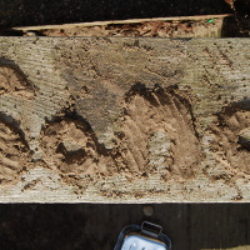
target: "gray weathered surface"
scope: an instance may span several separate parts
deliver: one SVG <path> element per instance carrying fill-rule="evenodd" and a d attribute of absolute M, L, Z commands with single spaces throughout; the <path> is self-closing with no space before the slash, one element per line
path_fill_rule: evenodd
<path fill-rule="evenodd" d="M 250 201 L 249 180 L 250 172 L 249 163 L 249 149 L 239 143 L 239 136 L 250 127 L 250 39 L 196 40 L 133 39 L 127 38 L 74 38 L 70 39 L 50 38 L 0 38 L 0 154 L 1 202 L 163 202 L 192 201 L 196 202 Z"/>

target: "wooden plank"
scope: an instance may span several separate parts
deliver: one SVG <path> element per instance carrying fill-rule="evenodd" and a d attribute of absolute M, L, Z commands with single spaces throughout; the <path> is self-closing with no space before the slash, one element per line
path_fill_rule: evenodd
<path fill-rule="evenodd" d="M 11 28 L 14 30 L 21 31 L 34 31 L 52 29 L 66 29 L 77 28 L 95 26 L 106 26 L 116 24 L 122 24 L 120 25 L 129 24 L 135 24 L 148 22 L 152 22 L 177 21 L 188 21 L 186 20 L 196 21 L 210 19 L 221 19 L 225 18 L 230 17 L 233 15 L 231 14 L 222 14 L 218 15 L 208 15 L 188 16 L 168 17 L 150 18 L 132 19 L 122 20 L 102 21 L 75 23 L 62 24 L 52 25 L 31 26 L 15 27 Z"/>
<path fill-rule="evenodd" d="M 0 38 L 1 71 L 0 102 L 1 125 L 0 130 L 1 166 L 0 173 L 1 179 L 0 202 L 7 202 L 140 202 L 245 202 L 250 200 L 249 183 L 249 145 L 248 132 L 250 125 L 250 68 L 249 39 L 177 40 L 125 38 L 73 38 L 69 39 L 41 38 Z"/>
<path fill-rule="evenodd" d="M 145 220 L 148 220 L 163 226 L 165 233 L 169 235 L 173 242 L 173 249 L 178 250 L 250 250 L 250 244 L 249 226 L 250 220 L 250 204 L 204 204 L 200 205 L 180 204 L 155 204 L 151 205 L 153 212 L 150 217 L 145 215 L 145 206 L 141 205 L 102 205 L 98 204 L 92 205 L 88 204 L 68 205 L 35 205 L 26 204 L 24 205 L 4 205 L 0 206 L 0 231 L 1 247 L 4 249 L 64 249 L 76 250 L 81 249 L 98 249 L 109 250 L 114 248 L 115 242 L 119 233 L 125 225 L 140 223 Z M 34 224 L 36 227 L 34 231 Z"/>
<path fill-rule="evenodd" d="M 231 37 L 237 35 L 236 25 L 231 14 L 226 14 L 222 15 L 211 15 L 191 16 L 169 17 L 160 18 L 140 19 L 121 20 L 96 22 L 53 25 L 19 27 L 15 27 L 2 34 L 17 34 L 25 36 L 34 36 L 38 35 L 42 36 L 61 37 L 65 36 L 68 37 L 109 37 L 113 36 L 140 37 L 151 37 L 174 38 L 201 38 Z"/>

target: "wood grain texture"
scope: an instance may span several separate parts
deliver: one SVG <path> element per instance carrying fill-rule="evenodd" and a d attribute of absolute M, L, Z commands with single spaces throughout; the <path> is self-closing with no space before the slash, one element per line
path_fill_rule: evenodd
<path fill-rule="evenodd" d="M 9 136 L 14 136 L 26 151 L 20 166 L 10 173 L 6 163 L 2 164 L 0 202 L 161 202 L 183 202 L 187 201 L 200 202 L 249 201 L 250 197 L 249 185 L 250 175 L 249 163 L 250 157 L 249 149 L 239 141 L 239 136 L 250 128 L 250 39 L 179 40 L 122 38 L 0 38 L 0 115 L 1 123 L 4 129 L 9 131 Z M 8 160 L 14 159 L 21 149 L 14 142 L 8 141 L 9 149 L 16 149 L 13 156 L 2 147 L 1 154 Z"/>
<path fill-rule="evenodd" d="M 32 26 L 16 27 L 12 27 L 13 30 L 28 31 L 42 30 L 63 29 L 68 29 L 85 27 L 100 26 L 116 25 L 121 24 L 121 25 L 126 24 L 134 24 L 150 22 L 154 22 L 173 21 L 200 20 L 217 19 L 217 18 L 221 19 L 225 18 L 230 17 L 233 15 L 231 14 L 221 14 L 219 15 L 205 15 L 189 16 L 167 17 L 153 18 L 131 19 L 123 20 L 101 21 L 88 22 L 78 23 L 72 23 L 64 24 L 50 25 Z"/>

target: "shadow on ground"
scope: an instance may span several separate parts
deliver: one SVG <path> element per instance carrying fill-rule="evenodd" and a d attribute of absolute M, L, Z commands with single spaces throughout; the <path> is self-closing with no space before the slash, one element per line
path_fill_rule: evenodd
<path fill-rule="evenodd" d="M 154 212 L 151 217 L 146 217 L 143 212 L 143 205 L 52 205 L 0 205 L 0 249 L 9 249 L 13 250 L 20 249 L 33 249 L 40 250 L 44 249 L 57 250 L 79 250 L 83 249 L 94 250 L 108 250 L 113 249 L 117 236 L 122 227 L 128 224 L 135 223 L 141 223 L 144 219 L 161 224 L 164 228 L 166 233 L 172 238 L 175 250 L 225 249 L 240 246 L 250 245 L 250 204 L 220 204 L 214 205 L 210 204 L 198 205 L 167 204 L 161 205 L 152 205 Z"/>

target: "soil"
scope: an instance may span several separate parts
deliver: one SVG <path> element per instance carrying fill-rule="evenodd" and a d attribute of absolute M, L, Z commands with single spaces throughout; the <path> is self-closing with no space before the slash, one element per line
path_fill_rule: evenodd
<path fill-rule="evenodd" d="M 16 181 L 21 173 L 27 169 L 31 165 L 29 161 L 30 154 L 27 146 L 17 131 L 10 127 L 6 124 L 0 121 L 0 183 L 3 184 L 12 183 Z"/>
<path fill-rule="evenodd" d="M 38 175 L 30 174 L 34 168 L 39 166 L 44 172 L 49 169 L 65 187 L 73 188 L 75 194 L 84 194 L 89 186 L 97 187 L 103 197 L 115 197 L 125 195 L 145 197 L 145 194 L 157 194 L 155 190 L 150 188 L 145 192 L 134 193 L 132 189 L 122 190 L 117 187 L 116 177 L 124 177 L 126 183 L 143 182 L 157 176 L 157 181 L 167 185 L 169 182 L 182 185 L 189 181 L 199 180 L 200 176 L 212 184 L 214 180 L 225 181 L 233 186 L 237 180 L 249 181 L 249 164 L 248 130 L 250 126 L 249 99 L 242 103 L 233 102 L 231 90 L 235 85 L 227 81 L 216 82 L 217 73 L 224 77 L 219 70 L 222 62 L 224 75 L 238 67 L 232 64 L 230 51 L 224 43 L 213 48 L 204 47 L 202 57 L 208 65 L 212 65 L 216 71 L 203 75 L 202 84 L 191 81 L 192 88 L 184 84 L 182 61 L 187 60 L 185 47 L 176 47 L 184 42 L 179 40 L 173 41 L 158 39 L 158 43 L 162 46 L 159 50 L 153 49 L 155 39 L 115 39 L 112 46 L 112 38 L 94 39 L 62 40 L 68 42 L 65 50 L 58 47 L 46 51 L 49 55 L 53 54 L 53 69 L 46 63 L 45 73 L 41 73 L 41 64 L 33 64 L 35 58 L 31 55 L 32 64 L 28 64 L 28 77 L 42 80 L 39 91 L 32 92 L 32 86 L 15 64 L 2 60 L 3 64 L 0 68 L 1 82 L 1 98 L 8 103 L 11 98 L 16 99 L 24 112 L 13 115 L 16 120 L 14 125 L 7 115 L 9 110 L 5 111 L 5 116 L 2 123 L 1 146 L 1 181 L 10 185 L 25 174 L 38 177 L 37 181 L 42 182 Z M 203 89 L 202 95 L 210 95 L 215 91 L 215 104 L 218 114 L 211 110 L 207 103 L 202 103 L 195 91 Z M 198 113 L 206 112 L 214 118 L 207 128 L 197 128 L 202 125 L 193 112 L 194 107 L 200 107 Z M 25 178 L 24 189 L 30 192 L 35 187 L 36 181 Z M 32 50 L 40 50 L 44 42 L 51 40 L 46 38 L 37 41 Z M 200 53 L 190 53 L 190 62 L 198 60 Z M 222 90 L 230 93 L 228 102 L 223 101 Z M 164 194 L 173 192 L 166 189 L 159 190 Z M 4 133 L 14 140 L 5 141 Z M 166 55 L 163 63 L 158 60 L 162 55 Z M 28 109 L 33 105 L 38 105 L 39 109 Z M 105 187 L 101 186 L 106 180 L 111 180 Z M 10 108 L 10 112 L 15 112 L 15 104 Z M 62 77 L 53 79 L 55 72 Z M 239 48 L 231 46 L 234 54 Z M 15 161 L 20 156 L 21 165 Z M 246 85 L 241 91 L 243 92 L 248 90 Z M 45 78 L 41 78 L 41 74 L 47 74 Z M 242 199 L 239 193 L 236 199 Z M 23 60 L 19 67 L 25 65 Z M 59 72 L 54 68 L 61 68 Z M 26 58 L 27 52 L 22 55 Z M 89 51 L 81 54 L 80 51 Z M 42 53 L 39 59 L 44 58 Z M 26 42 L 22 45 L 26 48 Z M 15 42 L 12 47 L 16 48 Z M 121 40 L 122 44 L 117 43 Z"/>
<path fill-rule="evenodd" d="M 31 166 L 30 154 L 29 148 L 25 140 L 23 133 L 19 129 L 19 125 L 14 123 L 11 118 L 5 116 L 5 120 L 9 122 L 0 121 L 0 183 L 4 184 L 16 181 L 21 173 Z M 26 79 L 25 75 L 17 68 L 12 66 L 8 65 L 9 61 L 5 61 L 1 60 L 4 62 L 5 66 L 0 67 L 0 96 L 5 95 L 9 95 L 16 96 L 22 98 L 33 99 L 35 95 L 35 92 L 33 88 Z M 12 125 L 8 124 L 11 123 Z"/>
<path fill-rule="evenodd" d="M 75 187 L 81 193 L 85 191 L 89 184 L 110 177 L 121 174 L 125 175 L 130 181 L 157 174 L 165 181 L 174 180 L 178 182 L 193 179 L 203 171 L 207 177 L 213 180 L 225 180 L 233 184 L 235 180 L 242 178 L 246 179 L 250 176 L 249 165 L 250 155 L 248 146 L 249 142 L 248 133 L 250 126 L 250 112 L 247 106 L 242 108 L 240 104 L 228 107 L 216 116 L 217 118 L 206 133 L 206 138 L 209 138 L 209 148 L 216 163 L 205 169 L 200 165 L 203 159 L 203 154 L 199 137 L 196 130 L 188 95 L 171 87 L 164 89 L 156 86 L 150 89 L 137 85 L 132 88 L 121 101 L 121 116 L 114 122 L 115 133 L 107 134 L 108 139 L 102 143 L 96 137 L 95 133 L 86 121 L 75 115 L 75 104 L 71 104 L 74 108 L 70 108 L 64 113 L 47 123 L 42 130 L 39 143 L 42 154 L 42 166 L 53 170 L 58 173 L 62 180 L 71 186 Z M 15 182 L 23 172 L 36 166 L 41 163 L 32 163 L 32 153 L 27 146 L 22 134 L 11 125 L 1 122 L 0 127 L 0 164 L 1 168 L 0 177 L 1 183 L 8 184 Z M 111 191 L 103 193 L 104 196 L 111 195 L 115 197 L 117 193 Z M 24 189 L 32 189 L 36 182 L 24 187 Z M 119 92 L 119 88 L 112 90 Z M 6 72 L 5 67 L 2 72 Z"/>
<path fill-rule="evenodd" d="M 232 182 L 237 179 L 237 176 L 249 176 L 250 172 L 249 166 L 250 156 L 248 144 L 250 141 L 248 137 L 250 126 L 250 110 L 241 110 L 229 107 L 223 113 L 219 114 L 215 125 L 211 127 L 210 135 L 211 145 L 211 151 L 214 152 L 214 156 L 217 163 L 213 166 L 205 170 L 211 173 L 211 177 L 215 179 L 222 179 Z"/>
<path fill-rule="evenodd" d="M 23 74 L 17 69 L 13 68 L 9 66 L 2 66 L 4 67 L 0 67 L 0 96 L 4 94 L 8 94 L 11 93 L 12 95 L 16 95 L 25 96 L 29 98 L 30 98 L 34 97 L 35 93 L 33 87 L 28 83 L 26 78 L 24 74 Z"/>
<path fill-rule="evenodd" d="M 41 136 L 41 143 L 44 154 L 44 160 L 50 168 L 57 170 L 69 184 L 81 187 L 85 186 L 86 182 L 86 178 L 90 177 L 95 180 L 101 177 L 106 177 L 121 173 L 125 174 L 132 180 L 139 176 L 148 176 L 151 174 L 160 173 L 163 179 L 176 178 L 178 179 L 194 177 L 199 168 L 200 160 L 202 156 L 198 139 L 195 134 L 194 126 L 189 108 L 188 101 L 173 91 L 154 90 L 144 93 L 136 92 L 127 97 L 123 105 L 123 113 L 116 123 L 117 131 L 115 136 L 110 135 L 110 143 L 104 147 L 96 140 L 93 132 L 84 121 L 70 119 L 63 117 L 59 121 L 48 123 Z M 136 138 L 133 133 L 137 134 Z M 185 150 L 189 147 L 189 151 Z"/>
<path fill-rule="evenodd" d="M 156 174 L 160 174 L 165 181 L 176 179 L 176 182 L 193 178 L 199 174 L 201 170 L 200 164 L 203 156 L 199 139 L 197 135 L 188 99 L 173 90 L 156 89 L 152 90 L 130 92 L 123 103 L 123 113 L 116 122 L 116 133 L 109 135 L 109 143 L 101 144 L 97 140 L 93 131 L 85 121 L 69 118 L 63 116 L 47 124 L 41 136 L 41 144 L 43 149 L 45 163 L 52 169 L 58 172 L 64 181 L 71 185 L 78 187 L 82 192 L 89 182 L 94 182 L 104 178 L 123 173 L 130 181 Z M 250 110 L 237 106 L 230 106 L 218 114 L 217 118 L 211 126 L 206 134 L 209 139 L 210 149 L 215 159 L 215 164 L 203 169 L 206 176 L 214 180 L 223 180 L 228 181 L 232 184 L 238 179 L 246 179 L 250 177 L 249 163 L 250 159 L 249 146 Z M 107 193 L 103 193 L 104 196 L 111 195 Z M 115 192 L 111 192 L 114 197 Z"/>
<path fill-rule="evenodd" d="M 131 93 L 124 102 L 123 107 L 123 113 L 116 123 L 117 129 L 116 136 L 110 135 L 110 143 L 104 146 L 97 142 L 95 135 L 86 122 L 79 120 L 62 117 L 55 120 L 59 120 L 48 124 L 41 136 L 42 140 L 41 144 L 44 152 L 44 160 L 49 167 L 58 171 L 63 178 L 72 185 L 79 186 L 83 190 L 87 179 L 97 180 L 100 177 L 106 177 L 121 173 L 125 174 L 130 180 L 156 173 L 161 172 L 162 178 L 166 179 L 173 178 L 189 178 L 194 176 L 197 171 L 201 157 L 201 153 L 198 140 L 195 134 L 194 126 L 192 123 L 192 116 L 189 110 L 189 105 L 187 100 L 170 90 L 171 94 L 162 90 L 156 90 L 141 94 L 140 92 Z M 185 150 L 189 147 L 189 153 Z M 180 124 L 176 128 L 175 124 Z M 133 133 L 137 134 L 136 138 Z"/>

